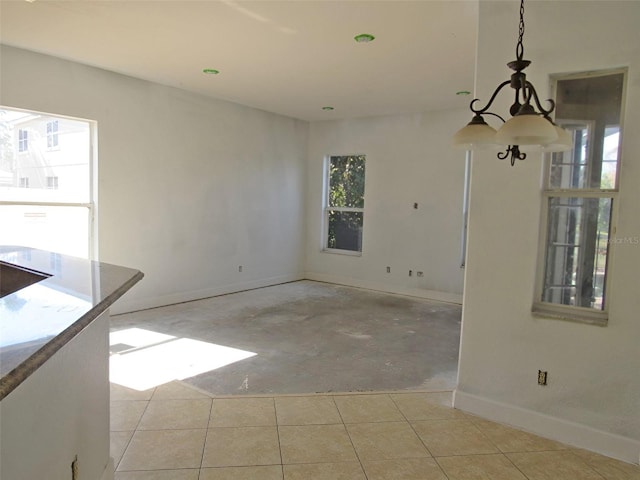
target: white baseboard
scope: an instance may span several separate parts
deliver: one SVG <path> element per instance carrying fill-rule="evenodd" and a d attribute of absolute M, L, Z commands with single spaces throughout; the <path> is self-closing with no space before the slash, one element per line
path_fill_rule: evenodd
<path fill-rule="evenodd" d="M 541 413 L 456 390 L 454 394 L 454 407 L 463 411 L 503 424 L 509 425 L 531 433 L 576 447 L 592 451 L 633 464 L 638 464 L 640 460 L 640 441 L 599 430 L 591 427 Z"/>
<path fill-rule="evenodd" d="M 344 277 L 327 274 L 309 272 L 305 272 L 304 278 L 306 279 L 372 290 L 376 291 L 420 298 L 448 303 L 458 304 L 462 305 L 462 294 L 456 294 L 431 290 L 416 288 L 411 288 L 375 282 L 371 282 L 349 277 Z"/>
<path fill-rule="evenodd" d="M 291 282 L 304 279 L 301 275 L 291 274 L 232 284 L 194 291 L 177 293 L 173 294 L 155 297 L 150 297 L 138 299 L 128 299 L 124 297 L 114 303 L 110 308 L 111 315 L 126 313 L 175 304 L 233 293 L 285 283 Z"/>

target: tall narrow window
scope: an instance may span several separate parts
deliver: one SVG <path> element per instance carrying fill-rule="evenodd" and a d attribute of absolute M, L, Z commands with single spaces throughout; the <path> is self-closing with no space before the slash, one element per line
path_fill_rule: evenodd
<path fill-rule="evenodd" d="M 58 120 L 53 120 L 46 123 L 46 127 L 47 141 L 47 148 L 49 149 L 58 148 Z"/>
<path fill-rule="evenodd" d="M 23 129 L 19 129 L 18 132 L 18 152 L 24 152 L 28 151 L 28 131 Z"/>
<path fill-rule="evenodd" d="M 58 189 L 59 187 L 58 178 L 60 177 L 56 176 L 47 176 L 47 188 L 52 189 Z"/>
<path fill-rule="evenodd" d="M 324 224 L 325 250 L 347 253 L 362 253 L 362 241 L 364 206 L 365 172 L 365 155 L 347 155 L 345 156 L 332 156 L 326 159 L 325 168 L 326 177 L 325 186 L 325 207 Z"/>
<path fill-rule="evenodd" d="M 625 71 L 616 71 L 607 73 L 561 77 L 556 80 L 556 122 L 573 134 L 573 147 L 571 151 L 552 154 L 547 162 L 544 196 L 545 226 L 540 282 L 534 311 L 586 320 L 607 321 L 607 297 L 611 239 L 614 231 L 613 212 L 617 205 L 622 111 Z"/>
<path fill-rule="evenodd" d="M 64 254 L 88 258 L 95 257 L 91 247 L 95 244 L 93 237 L 94 228 L 93 161 L 92 137 L 95 133 L 93 123 L 89 121 L 55 116 L 36 112 L 22 111 L 0 107 L 0 244 L 27 246 Z"/>

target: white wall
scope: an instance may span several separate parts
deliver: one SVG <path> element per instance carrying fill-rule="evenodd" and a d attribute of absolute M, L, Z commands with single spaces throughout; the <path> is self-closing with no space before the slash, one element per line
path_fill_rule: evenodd
<path fill-rule="evenodd" d="M 113 307 L 114 312 L 150 307 L 301 278 L 304 255 L 304 194 L 308 123 L 289 118 L 151 83 L 52 57 L 4 46 L 1 52 L 0 103 L 8 106 L 97 120 L 99 136 L 99 256 L 101 261 L 131 266 L 144 272 L 146 278 Z"/>
<path fill-rule="evenodd" d="M 468 111 L 456 110 L 411 115 L 378 117 L 336 121 L 314 122 L 310 126 L 308 163 L 306 277 L 315 279 L 455 302 L 461 302 L 463 271 L 460 267 L 460 252 L 464 171 L 464 152 L 450 149 L 450 137 L 469 118 Z M 365 193 L 365 207 L 362 256 L 350 256 L 323 252 L 321 226 L 323 211 L 323 160 L 326 155 L 366 154 Z M 424 271 L 424 277 L 418 278 L 415 271 Z M 386 266 L 391 266 L 391 273 L 386 272 Z M 414 276 L 408 277 L 409 270 L 413 270 Z"/>
<path fill-rule="evenodd" d="M 614 252 L 609 324 L 605 327 L 534 317 L 530 314 L 533 298 L 541 201 L 541 160 L 532 157 L 511 167 L 488 153 L 481 152 L 473 159 L 468 253 L 465 284 L 459 379 L 455 405 L 461 408 L 550 437 L 637 463 L 640 450 L 640 300 L 637 278 L 640 267 L 640 245 L 615 245 Z M 617 237 L 640 237 L 640 217 L 636 209 L 640 202 L 640 126 L 640 29 L 640 2 L 542 1 L 525 4 L 524 57 L 533 61 L 526 73 L 544 99 L 548 97 L 549 74 L 595 70 L 623 66 L 629 67 L 622 147 L 621 188 Z M 480 1 L 477 95 L 485 100 L 510 73 L 505 64 L 514 59 L 518 17 L 518 2 Z M 538 369 L 549 371 L 549 386 L 539 387 L 536 381 Z"/>
<path fill-rule="evenodd" d="M 461 302 L 463 272 L 460 268 L 461 211 L 465 153 L 449 149 L 450 134 L 469 119 L 466 110 L 331 122 L 307 123 L 40 54 L 4 46 L 1 53 L 0 103 L 8 106 L 96 120 L 98 124 L 99 192 L 99 260 L 142 269 L 146 278 L 112 308 L 113 313 L 162 305 L 306 277 L 456 302 Z M 367 154 L 366 205 L 363 257 L 325 254 L 320 251 L 322 164 L 324 155 L 357 152 Z M 424 277 L 408 277 L 409 270 L 424 272 Z"/>

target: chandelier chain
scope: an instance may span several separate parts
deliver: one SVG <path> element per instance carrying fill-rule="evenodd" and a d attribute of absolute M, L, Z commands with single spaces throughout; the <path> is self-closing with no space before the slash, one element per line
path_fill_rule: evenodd
<path fill-rule="evenodd" d="M 524 0 L 521 0 L 520 7 L 519 35 L 516 50 L 516 56 L 517 60 L 523 60 L 523 37 L 525 28 L 524 21 Z"/>

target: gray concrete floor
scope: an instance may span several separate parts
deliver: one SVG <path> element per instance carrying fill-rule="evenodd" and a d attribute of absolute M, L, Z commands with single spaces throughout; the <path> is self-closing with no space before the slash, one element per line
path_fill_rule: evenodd
<path fill-rule="evenodd" d="M 255 356 L 182 381 L 215 395 L 274 394 L 406 390 L 449 390 L 455 388 L 460 334 L 461 306 L 311 281 L 301 281 L 111 317 L 111 332 L 135 327 L 175 336 L 184 337 L 255 352 Z"/>

